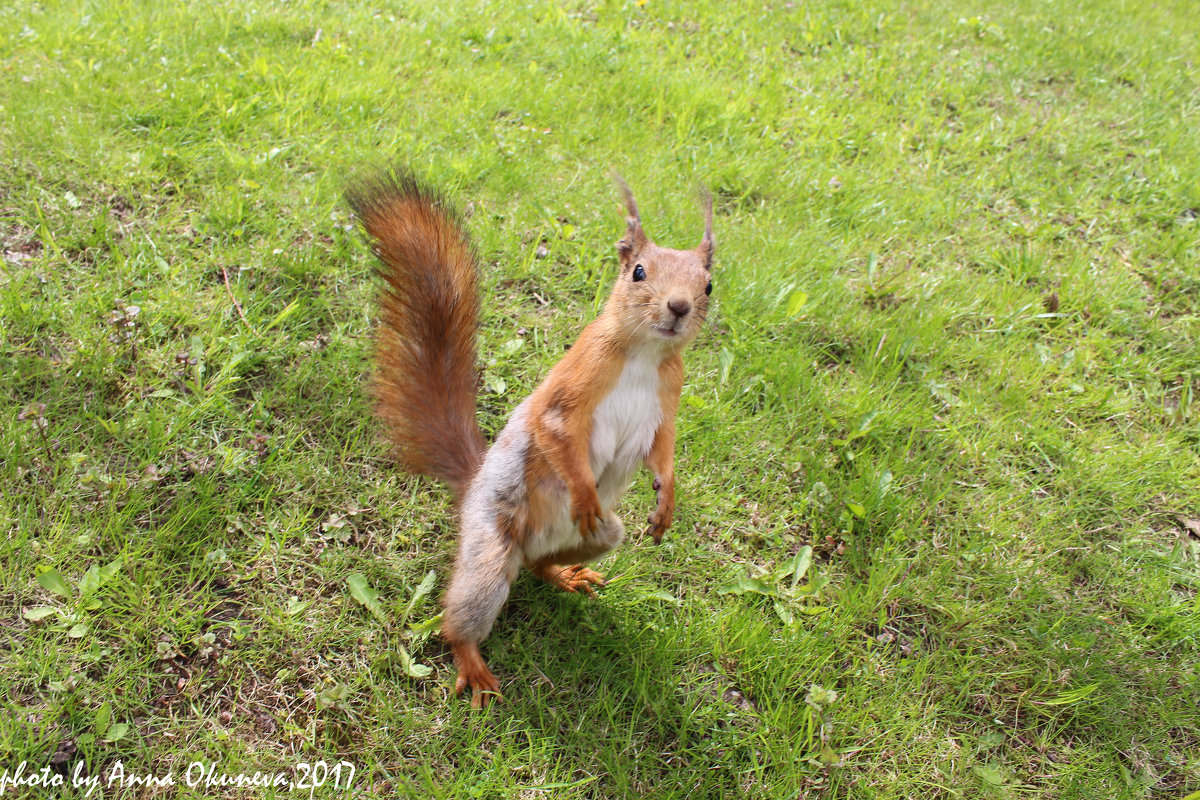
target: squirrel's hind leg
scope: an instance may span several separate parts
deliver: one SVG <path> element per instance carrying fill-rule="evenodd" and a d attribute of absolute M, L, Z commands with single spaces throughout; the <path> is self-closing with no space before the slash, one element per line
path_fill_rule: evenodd
<path fill-rule="evenodd" d="M 595 596 L 593 586 L 603 586 L 605 581 L 602 575 L 580 564 L 565 566 L 547 559 L 535 564 L 531 570 L 536 576 L 561 590 L 569 592 L 582 592 L 590 596 Z"/>
<path fill-rule="evenodd" d="M 582 562 L 594 560 L 603 556 L 619 545 L 624 537 L 624 527 L 620 519 L 610 510 L 603 517 L 593 534 L 582 540 L 579 545 L 549 554 L 530 565 L 530 570 L 541 579 L 562 590 L 570 592 L 583 592 L 590 596 L 594 596 L 593 586 L 603 586 L 605 582 L 602 575 L 584 566 Z"/>
<path fill-rule="evenodd" d="M 443 636 L 451 646 L 458 672 L 454 693 L 460 694 L 467 688 L 472 689 L 472 706 L 476 708 L 486 706 L 490 697 L 500 697 L 498 681 L 487 666 L 479 650 L 479 645 L 489 634 L 496 618 L 508 595 L 510 585 L 519 570 L 521 560 L 517 544 L 493 523 L 465 514 L 454 571 L 444 599 Z"/>

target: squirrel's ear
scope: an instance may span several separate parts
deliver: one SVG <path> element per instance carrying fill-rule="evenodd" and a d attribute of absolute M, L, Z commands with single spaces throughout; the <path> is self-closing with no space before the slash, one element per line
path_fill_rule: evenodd
<path fill-rule="evenodd" d="M 713 208 L 712 197 L 707 188 L 700 186 L 701 202 L 704 211 L 705 227 L 703 238 L 697 249 L 698 253 L 704 261 L 705 268 L 711 272 L 712 260 L 715 244 L 712 229 Z"/>
<path fill-rule="evenodd" d="M 626 183 L 618 173 L 614 172 L 613 176 L 622 194 L 622 198 L 627 212 L 627 230 L 624 237 L 616 243 L 619 259 L 623 268 L 629 267 L 649 241 L 642 228 L 638 208 L 631 191 Z"/>

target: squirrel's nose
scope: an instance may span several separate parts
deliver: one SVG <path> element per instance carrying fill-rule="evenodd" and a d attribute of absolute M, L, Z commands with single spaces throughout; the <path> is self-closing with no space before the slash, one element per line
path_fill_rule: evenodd
<path fill-rule="evenodd" d="M 682 317 L 688 314 L 692 308 L 691 302 L 686 299 L 675 298 L 668 301 L 667 305 L 671 312 L 678 317 Z"/>

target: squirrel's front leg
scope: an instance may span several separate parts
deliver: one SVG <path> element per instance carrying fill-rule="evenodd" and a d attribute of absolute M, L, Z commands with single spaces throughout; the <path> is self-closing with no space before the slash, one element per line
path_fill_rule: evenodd
<path fill-rule="evenodd" d="M 652 536 L 656 543 L 660 543 L 663 536 L 672 523 L 675 505 L 675 484 L 673 468 L 675 435 L 674 419 L 666 419 L 659 427 L 650 450 L 645 459 L 646 466 L 654 475 L 653 487 L 656 492 L 657 505 L 653 513 L 649 514 L 646 533 Z"/>
<path fill-rule="evenodd" d="M 578 526 L 581 536 L 588 537 L 594 532 L 603 514 L 597 490 L 596 480 L 589 460 L 591 427 L 589 414 L 567 415 L 561 407 L 552 406 L 540 415 L 539 422 L 533 429 L 536 444 L 554 470 L 566 484 L 570 498 L 572 519 Z"/>

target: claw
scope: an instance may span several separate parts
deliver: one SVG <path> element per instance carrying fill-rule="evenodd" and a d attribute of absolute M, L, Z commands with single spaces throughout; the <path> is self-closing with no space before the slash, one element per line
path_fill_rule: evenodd
<path fill-rule="evenodd" d="M 572 503 L 572 519 L 577 524 L 582 538 L 587 538 L 595 531 L 603 514 L 603 510 L 600 506 L 599 498 L 593 492 L 591 496 L 578 499 Z"/>
<path fill-rule="evenodd" d="M 606 584 L 602 575 L 580 564 L 563 567 L 551 567 L 544 570 L 542 577 L 549 583 L 564 591 L 575 593 L 581 592 L 591 597 L 595 597 L 593 586 L 602 587 Z"/>
<path fill-rule="evenodd" d="M 663 513 L 661 509 L 658 509 L 647 518 L 648 525 L 645 530 L 645 534 L 652 536 L 656 544 L 660 544 L 665 533 L 670 526 L 672 520 L 672 516 L 671 512 Z"/>
<path fill-rule="evenodd" d="M 453 645 L 454 658 L 458 668 L 458 674 L 455 685 L 455 696 L 461 696 L 466 689 L 470 688 L 472 693 L 471 704 L 472 709 L 481 709 L 486 707 L 490 700 L 502 701 L 503 697 L 499 690 L 499 683 L 482 658 L 477 645 L 470 643 Z"/>
<path fill-rule="evenodd" d="M 595 516 L 585 513 L 577 517 L 577 522 L 581 537 L 587 538 L 595 531 L 597 520 Z"/>

